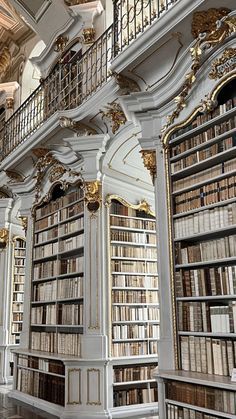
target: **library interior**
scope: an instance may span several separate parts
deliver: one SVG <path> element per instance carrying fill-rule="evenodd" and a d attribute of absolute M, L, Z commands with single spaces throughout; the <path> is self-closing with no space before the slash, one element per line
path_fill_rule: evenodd
<path fill-rule="evenodd" d="M 236 13 L 235 0 L 46 0 L 0 0 L 0 419 L 236 419 Z"/>

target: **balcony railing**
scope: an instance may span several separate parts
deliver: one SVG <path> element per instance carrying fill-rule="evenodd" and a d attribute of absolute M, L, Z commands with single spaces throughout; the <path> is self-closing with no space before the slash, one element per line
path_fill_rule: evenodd
<path fill-rule="evenodd" d="M 68 63 L 59 62 L 49 75 L 29 97 L 4 124 L 0 129 L 0 161 L 7 157 L 16 147 L 24 142 L 52 115 L 58 110 L 66 110 L 75 108 L 82 104 L 86 99 L 103 85 L 111 76 L 109 69 L 112 59 L 116 56 L 140 34 L 176 2 L 178 0 L 116 0 L 114 3 L 114 24 L 110 26 L 82 56 L 83 57 L 73 59 Z"/>

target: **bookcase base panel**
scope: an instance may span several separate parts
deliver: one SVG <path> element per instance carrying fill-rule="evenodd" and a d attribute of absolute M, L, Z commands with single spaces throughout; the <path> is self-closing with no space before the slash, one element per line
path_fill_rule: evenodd
<path fill-rule="evenodd" d="M 45 411 L 50 414 L 57 416 L 61 418 L 64 411 L 64 408 L 54 404 L 38 398 L 28 395 L 17 390 L 12 390 L 8 395 L 9 397 L 20 401 L 30 405 L 38 409 Z"/>
<path fill-rule="evenodd" d="M 120 418 L 140 418 L 145 419 L 146 417 L 157 416 L 158 416 L 158 403 L 150 403 L 146 404 L 140 404 L 136 405 L 119 407 L 115 408 L 109 410 L 110 414 L 111 419 Z"/>

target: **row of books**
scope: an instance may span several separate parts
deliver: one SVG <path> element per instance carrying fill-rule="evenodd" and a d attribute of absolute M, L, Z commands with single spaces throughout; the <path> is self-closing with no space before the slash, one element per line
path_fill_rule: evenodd
<path fill-rule="evenodd" d="M 115 287 L 131 287 L 158 288 L 158 276 L 146 276 L 148 277 L 142 276 L 122 275 L 115 275 L 115 273 L 112 277 L 112 286 Z"/>
<path fill-rule="evenodd" d="M 66 206 L 83 198 L 83 190 L 78 188 L 76 191 L 72 191 L 61 197 L 55 200 L 51 200 L 50 202 L 43 206 L 37 209 L 36 210 L 36 220 L 60 209 Z"/>
<path fill-rule="evenodd" d="M 200 188 L 194 189 L 188 192 L 183 193 L 175 196 L 175 213 L 178 214 L 183 212 L 187 212 L 193 210 L 209 205 L 214 204 L 225 201 L 229 199 L 235 198 L 236 192 L 236 176 L 231 176 L 216 182 L 205 185 Z"/>
<path fill-rule="evenodd" d="M 156 224 L 154 220 L 147 219 L 147 220 L 140 219 L 136 218 L 130 218 L 110 216 L 110 221 L 111 227 L 114 226 L 137 229 L 146 230 L 155 230 L 156 228 Z"/>
<path fill-rule="evenodd" d="M 20 266 L 14 266 L 14 277 L 16 274 L 19 279 L 20 276 L 24 276 L 25 274 L 25 267 L 23 266 L 24 267 Z M 21 279 L 22 281 L 22 278 Z"/>
<path fill-rule="evenodd" d="M 213 144 L 205 148 L 196 151 L 172 163 L 171 164 L 171 173 L 173 174 L 186 168 L 217 155 L 218 154 L 230 149 L 234 148 L 236 144 L 236 135 L 232 135 L 222 140 L 221 141 Z M 213 127 L 208 130 L 202 133 L 203 137 L 208 137 L 208 131 L 214 131 Z M 180 146 L 183 144 L 181 142 Z M 206 141 L 208 140 L 203 140 Z"/>
<path fill-rule="evenodd" d="M 154 247 L 146 247 L 148 248 L 135 246 L 134 248 L 131 244 L 131 246 L 124 246 L 119 245 L 115 246 L 111 246 L 110 251 L 111 249 L 111 257 L 122 257 L 141 258 L 156 259 L 157 257 L 157 249 Z"/>
<path fill-rule="evenodd" d="M 111 260 L 111 270 L 115 272 L 140 273 L 147 273 L 156 274 L 157 272 L 157 264 L 156 262 L 144 261 L 128 261 L 122 260 L 124 261 L 115 260 Z"/>
<path fill-rule="evenodd" d="M 181 365 L 183 370 L 188 371 L 199 372 L 209 374 L 214 374 L 227 376 L 231 376 L 233 368 L 236 366 L 236 341 L 201 337 L 189 336 L 181 336 L 180 340 L 181 356 Z"/>
<path fill-rule="evenodd" d="M 236 98 L 231 98 L 233 99 L 230 99 L 225 103 L 218 106 L 212 111 L 208 113 L 200 114 L 187 126 L 180 129 L 171 135 L 171 140 L 191 130 L 201 126 L 201 125 L 206 123 L 207 122 L 220 115 L 222 115 L 226 112 L 234 108 L 236 103 Z"/>
<path fill-rule="evenodd" d="M 139 404 L 155 402 L 157 401 L 157 388 L 132 388 L 134 389 L 122 390 L 115 390 L 113 396 L 113 401 L 114 407 L 125 406 L 136 404 Z"/>
<path fill-rule="evenodd" d="M 217 416 L 209 415 L 205 413 L 199 412 L 195 410 L 190 409 L 172 405 L 171 404 L 167 404 L 167 419 L 218 419 L 219 417 Z"/>
<path fill-rule="evenodd" d="M 13 292 L 13 302 L 23 302 L 24 300 L 24 294 L 22 293 Z"/>
<path fill-rule="evenodd" d="M 112 229 L 110 234 L 111 236 L 111 241 L 115 241 L 128 242 L 134 243 L 142 245 L 149 244 L 156 244 L 156 238 L 155 233 L 143 233 L 118 230 L 117 230 Z"/>
<path fill-rule="evenodd" d="M 16 259 L 15 259 L 14 263 L 15 267 L 21 266 L 25 266 L 25 258 L 18 258 Z"/>
<path fill-rule="evenodd" d="M 84 228 L 84 217 L 81 216 L 80 218 L 73 220 L 69 222 L 66 222 L 50 229 L 35 234 L 35 244 L 39 244 L 67 234 L 71 234 L 75 232 Z"/>
<path fill-rule="evenodd" d="M 236 202 L 220 207 L 215 207 L 215 208 L 202 211 L 180 218 L 174 219 L 174 227 L 175 237 L 178 238 L 189 236 L 196 234 L 208 232 L 218 229 L 231 226 L 232 225 L 236 225 Z"/>
<path fill-rule="evenodd" d="M 24 249 L 19 249 L 15 248 L 14 251 L 14 256 L 17 257 L 25 257 L 25 251 L 26 253 L 25 247 L 24 245 Z"/>
<path fill-rule="evenodd" d="M 61 375 L 65 375 L 65 367 L 63 363 L 63 362 L 55 360 L 36 357 L 35 356 L 19 355 L 18 355 L 17 364 L 20 366 L 28 367 L 29 368 L 36 369 Z"/>
<path fill-rule="evenodd" d="M 112 292 L 112 303 L 159 303 L 159 296 L 158 291 L 151 291 L 145 290 L 141 291 L 133 290 L 124 290 L 120 291 L 114 290 Z"/>
<path fill-rule="evenodd" d="M 213 240 L 209 240 L 202 242 L 188 245 L 184 244 L 181 248 L 181 243 L 177 243 L 175 247 L 176 253 L 176 262 L 179 264 L 185 264 L 211 260 L 222 259 L 236 256 L 236 235 L 233 235 Z"/>
<path fill-rule="evenodd" d="M 12 307 L 12 311 L 23 311 L 23 302 L 13 302 Z"/>
<path fill-rule="evenodd" d="M 44 229 L 50 228 L 54 226 L 59 223 L 66 221 L 75 216 L 79 216 L 83 214 L 84 210 L 84 203 L 83 201 L 75 203 L 71 206 L 64 208 L 58 212 L 56 212 L 48 216 L 49 217 L 42 218 L 35 222 L 35 232 L 39 232 Z"/>
<path fill-rule="evenodd" d="M 19 322 L 17 321 L 23 321 L 23 313 L 19 312 L 13 312 L 12 314 L 12 318 L 13 322 L 15 321 Z"/>
<path fill-rule="evenodd" d="M 236 266 L 222 266 L 220 267 L 205 268 L 186 270 L 181 270 L 175 274 L 176 293 L 177 297 L 186 297 L 226 295 L 236 295 Z"/>
<path fill-rule="evenodd" d="M 72 257 L 64 259 L 47 261 L 42 263 L 36 263 L 34 266 L 34 278 L 35 280 L 39 279 L 48 278 L 48 277 L 60 275 L 73 273 L 77 272 L 79 273 L 83 271 L 84 262 L 84 258 L 83 256 L 80 256 L 76 257 Z"/>
<path fill-rule="evenodd" d="M 227 133 L 232 130 L 236 129 L 236 117 L 232 116 L 224 121 L 220 123 L 215 124 L 196 134 L 178 144 L 173 146 L 172 149 L 171 157 L 177 156 L 201 144 L 203 144 L 214 138 Z"/>
<path fill-rule="evenodd" d="M 14 273 L 14 283 L 20 283 L 24 284 L 25 275 L 23 274 Z"/>
<path fill-rule="evenodd" d="M 126 206 L 119 202 L 113 200 L 111 204 L 110 209 L 111 214 L 123 215 L 126 216 L 135 217 L 146 218 L 150 218 L 150 217 L 146 212 L 138 210 L 136 210 L 128 206 Z"/>
<path fill-rule="evenodd" d="M 113 325 L 112 330 L 112 339 L 117 340 L 122 339 L 120 340 L 129 339 L 141 339 L 154 338 L 159 339 L 160 335 L 160 326 L 158 325 L 148 324 L 150 325 Z"/>
<path fill-rule="evenodd" d="M 227 305 L 214 305 L 210 306 L 209 302 L 185 302 L 179 301 L 178 306 L 178 320 L 179 330 L 183 331 L 198 332 L 226 333 L 236 333 L 236 301 L 232 301 Z"/>
<path fill-rule="evenodd" d="M 152 373 L 156 367 L 158 365 L 154 364 L 151 364 L 147 365 L 135 365 L 131 367 L 115 367 L 113 370 L 114 379 L 114 383 L 126 382 L 135 381 L 139 381 L 148 380 L 152 379 Z"/>
<path fill-rule="evenodd" d="M 65 380 L 61 377 L 57 377 L 35 371 L 25 369 L 18 367 L 17 384 L 17 390 L 30 395 L 47 401 L 53 403 L 58 404 L 64 406 L 65 400 Z"/>
<path fill-rule="evenodd" d="M 236 391 L 231 391 L 219 389 L 212 387 L 205 386 L 188 383 L 184 383 L 172 381 L 167 383 L 166 390 L 166 395 L 168 399 L 177 401 L 197 406 L 231 414 L 236 414 Z"/>
<path fill-rule="evenodd" d="M 82 247 L 84 244 L 84 236 L 85 235 L 81 234 L 79 235 L 67 238 L 58 242 L 49 243 L 44 245 L 35 247 L 34 250 L 34 258 L 36 259 L 46 257 L 48 257 L 52 255 L 57 255 L 59 251 L 59 253 L 65 252 L 78 248 Z"/>
<path fill-rule="evenodd" d="M 59 248 L 58 242 L 53 242 L 55 243 L 51 243 L 47 244 L 37 247 L 34 248 L 34 259 L 38 259 L 40 258 L 47 257 L 58 254 Z"/>
<path fill-rule="evenodd" d="M 83 304 L 59 304 L 58 306 L 54 304 L 49 304 L 41 306 L 32 307 L 31 312 L 31 320 L 32 324 L 53 325 L 59 324 L 60 325 L 81 325 L 83 322 Z"/>
<path fill-rule="evenodd" d="M 114 322 L 117 321 L 143 321 L 154 320 L 159 321 L 159 311 L 158 307 L 140 307 L 118 306 L 113 306 L 112 309 L 112 318 Z"/>
<path fill-rule="evenodd" d="M 114 357 L 129 356 L 136 356 L 153 354 L 157 354 L 157 341 L 148 341 L 150 342 L 142 341 L 134 342 L 130 341 L 132 342 L 113 343 L 112 346 L 112 354 Z"/>
<path fill-rule="evenodd" d="M 17 283 L 13 283 L 13 291 L 18 292 L 23 292 L 24 290 L 24 284 L 20 283 L 21 284 Z"/>
<path fill-rule="evenodd" d="M 20 333 L 22 330 L 22 322 L 20 323 L 13 323 L 12 321 L 11 328 L 11 332 L 14 333 Z"/>
<path fill-rule="evenodd" d="M 222 174 L 230 172 L 235 170 L 236 168 L 236 158 L 233 159 L 229 160 L 228 160 L 214 166 L 201 171 L 192 175 L 180 179 L 172 182 L 172 188 L 174 192 L 178 191 L 184 188 L 187 188 L 196 184 L 203 183 L 201 182 L 207 181 Z"/>
<path fill-rule="evenodd" d="M 80 334 L 63 333 L 47 332 L 37 332 L 31 331 L 31 349 L 40 351 L 44 351 L 52 353 L 75 355 L 80 356 L 81 336 Z"/>
<path fill-rule="evenodd" d="M 74 278 L 68 278 L 62 279 L 57 282 L 55 280 L 34 285 L 33 290 L 33 301 L 47 301 L 59 299 L 75 298 L 79 298 L 83 297 L 83 277 L 76 277 Z"/>

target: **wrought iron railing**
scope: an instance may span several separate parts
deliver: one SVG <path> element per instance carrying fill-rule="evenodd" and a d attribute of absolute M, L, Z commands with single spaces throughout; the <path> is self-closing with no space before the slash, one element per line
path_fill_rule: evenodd
<path fill-rule="evenodd" d="M 114 0 L 114 22 L 79 59 L 78 53 L 74 61 L 72 57 L 71 62 L 59 62 L 54 68 L 49 75 L 40 85 L 17 110 L 5 123 L 0 129 L 0 161 L 7 157 L 16 147 L 24 142 L 52 115 L 58 110 L 63 110 L 72 109 L 79 106 L 82 102 L 103 85 L 111 76 L 109 69 L 112 59 L 136 38 L 141 33 L 174 4 L 179 0 Z"/>
<path fill-rule="evenodd" d="M 116 0 L 114 3 L 114 49 L 115 55 L 119 54 L 121 51 L 142 33 L 155 21 L 164 13 L 172 7 L 178 0 Z"/>

